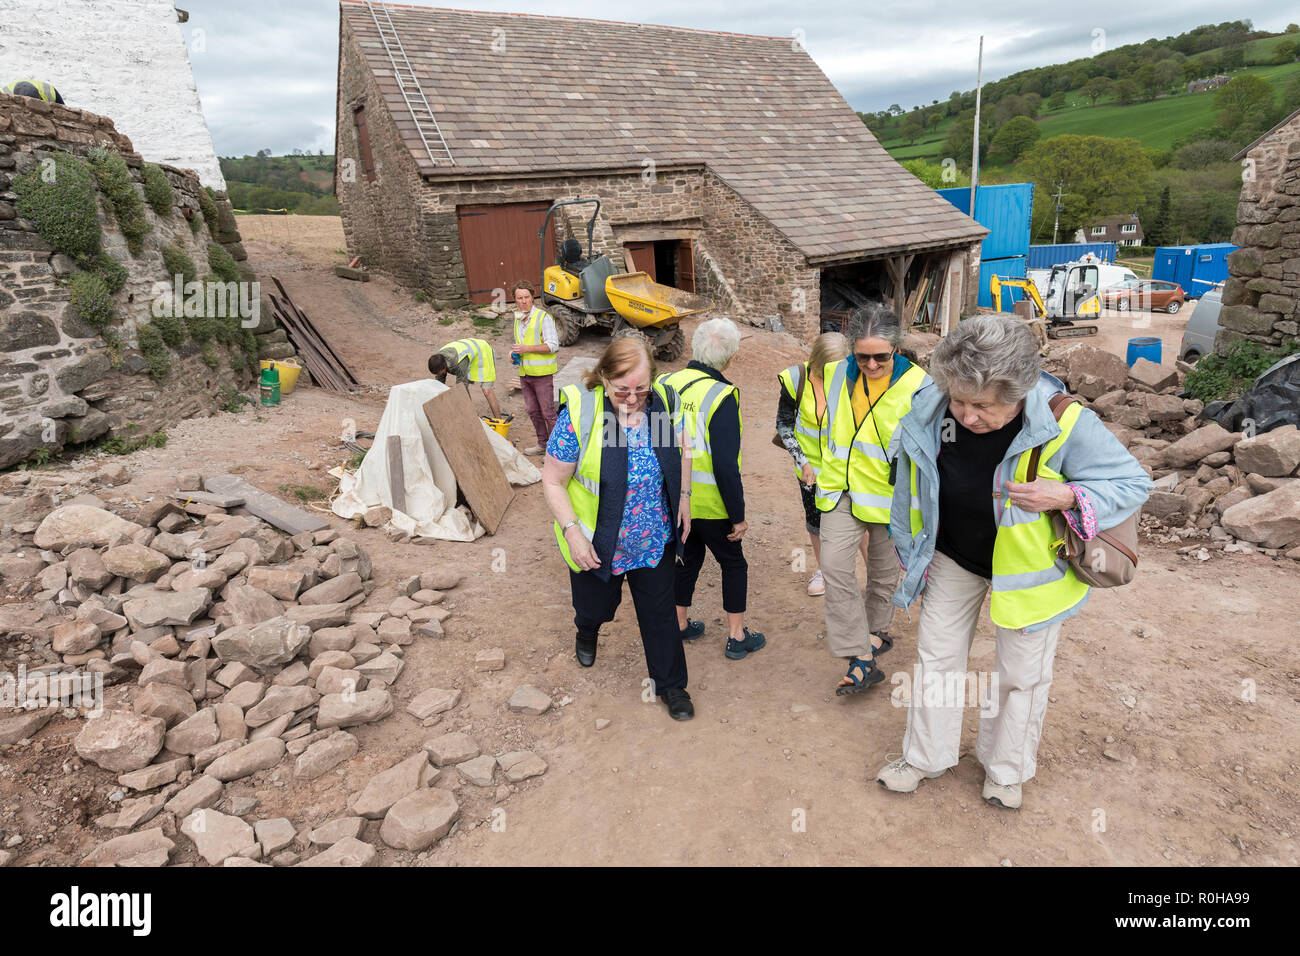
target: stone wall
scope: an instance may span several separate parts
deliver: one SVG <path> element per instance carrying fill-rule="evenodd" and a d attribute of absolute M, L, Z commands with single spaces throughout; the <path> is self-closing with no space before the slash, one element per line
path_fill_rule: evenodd
<path fill-rule="evenodd" d="M 71 259 L 49 247 L 31 222 L 18 217 L 14 179 L 58 151 L 84 157 L 90 147 L 105 142 L 121 153 L 139 191 L 142 159 L 108 117 L 24 97 L 0 95 L 0 467 L 10 467 L 44 448 L 50 453 L 109 434 L 140 435 L 191 415 L 210 413 L 219 405 L 221 384 L 245 385 L 252 377 L 232 367 L 233 351 L 216 346 L 217 369 L 205 365 L 198 344 L 188 340 L 170 354 L 172 366 L 168 381 L 162 387 L 145 373 L 145 361 L 136 346 L 136 328 L 151 319 L 157 283 L 169 280 L 160 249 L 168 243 L 182 247 L 194 262 L 199 278 L 210 273 L 208 244 L 217 241 L 237 260 L 243 282 L 255 281 L 225 194 L 217 194 L 218 223 L 212 234 L 202 220 L 199 177 L 191 170 L 160 166 L 175 192 L 172 214 L 160 218 L 146 202 L 144 210 L 150 226 L 139 255 L 133 256 L 102 193 L 97 193 L 102 250 L 127 268 L 127 281 L 113 299 L 119 314 L 112 327 L 121 346 L 114 351 L 96 331 L 83 323 L 70 304 L 66 281 L 77 268 Z M 268 311 L 263 310 L 257 332 L 266 334 L 259 344 L 271 349 L 278 334 Z M 200 224 L 196 234 L 189 225 L 196 217 Z"/>
<path fill-rule="evenodd" d="M 1228 257 L 1230 277 L 1225 284 L 1216 350 L 1222 351 L 1234 341 L 1245 339 L 1275 345 L 1300 333 L 1300 113 L 1276 129 L 1248 152 L 1238 210 L 1238 225 L 1231 240 L 1241 247 Z"/>
<path fill-rule="evenodd" d="M 53 83 L 68 105 L 113 117 L 117 127 L 151 161 L 195 170 L 204 184 L 221 191 L 225 186 L 190 66 L 190 49 L 197 55 L 229 55 L 218 51 L 208 54 L 208 38 L 200 27 L 182 26 L 172 0 L 60 0 L 56 3 L 34 3 L 29 0 L 0 0 L 0 60 L 5 84 L 24 77 Z"/>

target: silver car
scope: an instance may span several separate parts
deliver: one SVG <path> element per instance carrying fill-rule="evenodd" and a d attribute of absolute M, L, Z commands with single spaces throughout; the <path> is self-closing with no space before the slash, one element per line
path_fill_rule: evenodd
<path fill-rule="evenodd" d="M 1220 327 L 1219 318 L 1222 305 L 1222 287 L 1217 287 L 1203 295 L 1193 311 L 1185 329 L 1178 356 L 1187 363 L 1194 363 L 1201 357 L 1213 351 L 1216 335 Z"/>

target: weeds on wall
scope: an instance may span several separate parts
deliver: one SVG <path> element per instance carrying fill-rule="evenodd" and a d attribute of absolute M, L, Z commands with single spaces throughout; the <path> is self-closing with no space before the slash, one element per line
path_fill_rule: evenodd
<path fill-rule="evenodd" d="M 118 226 L 127 241 L 128 249 L 134 257 L 143 251 L 143 239 L 152 228 L 144 212 L 144 203 L 132 180 L 124 159 L 119 153 L 104 146 L 89 148 L 87 154 L 96 183 L 108 199 L 114 211 Z"/>
<path fill-rule="evenodd" d="M 17 211 L 19 216 L 32 222 L 40 236 L 53 248 L 79 262 L 86 262 L 100 251 L 101 231 L 96 213 L 97 205 L 95 178 L 89 165 L 79 158 L 66 153 L 56 153 L 42 159 L 36 166 L 14 178 L 13 189 L 17 196 Z"/>
<path fill-rule="evenodd" d="M 1281 359 L 1300 352 L 1300 340 L 1285 340 L 1280 347 L 1268 347 L 1256 342 L 1244 340 L 1235 342 L 1222 354 L 1215 352 L 1200 359 L 1193 370 L 1185 377 L 1184 386 L 1189 395 L 1206 403 L 1222 399 L 1235 399 L 1251 386 L 1256 378 Z"/>
<path fill-rule="evenodd" d="M 171 216 L 174 200 L 174 191 L 166 175 L 160 167 L 148 162 L 142 164 L 141 170 L 144 188 L 145 199 L 158 216 L 165 218 Z"/>
<path fill-rule="evenodd" d="M 68 285 L 68 293 L 71 304 L 78 317 L 87 325 L 101 333 L 113 322 L 117 315 L 117 310 L 112 298 L 112 293 L 103 276 L 96 272 L 78 271 L 71 276 Z"/>

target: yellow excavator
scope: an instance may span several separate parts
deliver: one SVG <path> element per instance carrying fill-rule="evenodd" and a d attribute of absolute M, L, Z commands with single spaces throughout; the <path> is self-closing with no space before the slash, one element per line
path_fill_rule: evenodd
<path fill-rule="evenodd" d="M 1098 328 L 1096 324 L 1076 325 L 1077 321 L 1094 322 L 1100 317 L 1101 305 L 1099 290 L 1101 264 L 1094 260 L 1085 259 L 1053 266 L 1049 280 L 1047 302 L 1043 301 L 1034 282 L 1028 278 L 991 276 L 990 287 L 995 311 L 1002 312 L 1002 288 L 1020 289 L 1035 306 L 1038 317 L 1045 318 L 1047 325 L 1047 335 L 1051 338 L 1079 337 L 1097 334 Z"/>
<path fill-rule="evenodd" d="M 546 238 L 547 223 L 560 206 L 594 203 L 595 209 L 587 224 L 587 255 L 583 256 L 580 242 L 572 237 L 563 241 L 558 263 L 544 267 L 542 303 L 555 319 L 562 346 L 573 345 L 584 327 L 597 326 L 609 329 L 613 336 L 639 334 L 648 339 L 657 360 L 677 360 L 685 351 L 685 335 L 680 323 L 682 318 L 710 310 L 714 304 L 705 297 L 654 282 L 646 272 L 619 273 L 605 254 L 593 255 L 593 233 L 600 206 L 599 198 L 556 201 L 548 211 L 539 232 L 542 245 L 542 263 L 547 261 Z"/>

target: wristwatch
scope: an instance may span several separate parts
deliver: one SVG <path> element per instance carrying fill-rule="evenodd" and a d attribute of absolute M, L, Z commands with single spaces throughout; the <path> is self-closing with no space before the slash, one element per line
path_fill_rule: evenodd
<path fill-rule="evenodd" d="M 570 528 L 574 526 L 578 523 L 576 519 L 562 526 L 561 531 L 562 535 Z"/>

